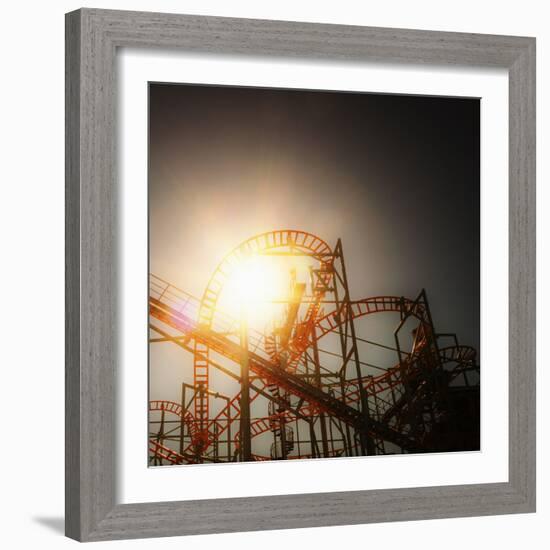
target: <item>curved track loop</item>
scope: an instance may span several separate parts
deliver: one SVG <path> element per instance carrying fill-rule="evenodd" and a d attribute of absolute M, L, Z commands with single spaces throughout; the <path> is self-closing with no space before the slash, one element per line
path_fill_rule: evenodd
<path fill-rule="evenodd" d="M 187 422 L 192 424 L 194 420 L 193 415 L 188 411 L 184 412 L 182 407 L 179 403 L 171 401 L 165 400 L 150 400 L 149 403 L 149 411 L 165 411 L 173 414 L 182 418 Z"/>
<path fill-rule="evenodd" d="M 175 415 L 183 419 L 190 433 L 193 438 L 193 430 L 197 428 L 193 416 L 189 411 L 184 411 L 180 403 L 166 400 L 151 400 L 149 403 L 149 412 L 156 411 L 167 412 Z M 151 453 L 158 458 L 161 458 L 175 464 L 184 463 L 176 461 L 180 459 L 186 462 L 193 460 L 193 456 L 189 454 L 180 455 L 171 449 L 150 437 L 149 440 L 149 449 Z"/>
<path fill-rule="evenodd" d="M 252 255 L 282 248 L 288 248 L 306 252 L 320 262 L 320 283 L 317 290 L 318 295 L 313 299 L 306 317 L 306 328 L 314 323 L 320 307 L 319 303 L 328 281 L 332 274 L 333 251 L 327 243 L 313 234 L 297 230 L 286 229 L 268 232 L 249 238 L 236 247 L 222 259 L 210 279 L 202 297 L 198 315 L 198 330 L 211 330 L 217 306 L 218 300 L 226 282 L 240 262 Z M 195 443 L 200 452 L 209 445 L 208 427 L 209 407 L 209 401 L 206 391 L 209 386 L 209 356 L 210 346 L 206 342 L 195 339 L 194 348 L 194 383 L 197 388 L 203 388 L 195 402 L 195 416 L 197 424 L 197 437 Z M 300 337 L 307 340 L 308 336 L 307 329 Z"/>
<path fill-rule="evenodd" d="M 316 320 L 314 338 L 317 341 L 327 334 L 336 330 L 345 322 L 348 307 L 350 308 L 349 317 L 354 320 L 373 313 L 390 312 L 408 314 L 416 318 L 422 323 L 428 322 L 426 309 L 422 303 L 401 297 L 391 296 L 379 296 L 351 302 L 348 304 L 343 304 L 339 310 L 334 310 Z M 293 345 L 293 353 L 289 362 L 289 369 L 296 370 L 297 365 L 299 360 L 309 345 L 313 343 L 312 334 L 309 339 L 305 340 Z"/>
<path fill-rule="evenodd" d="M 149 452 L 154 456 L 175 465 L 182 464 L 195 464 L 196 460 L 194 456 L 189 454 L 181 454 L 175 451 L 155 440 L 149 438 Z"/>

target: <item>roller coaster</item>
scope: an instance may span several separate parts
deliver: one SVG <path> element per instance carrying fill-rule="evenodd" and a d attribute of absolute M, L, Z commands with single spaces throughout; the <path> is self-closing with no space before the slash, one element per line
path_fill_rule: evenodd
<path fill-rule="evenodd" d="M 313 234 L 297 230 L 278 230 L 256 235 L 239 244 L 224 257 L 212 275 L 200 299 L 151 273 L 149 277 L 149 317 L 150 347 L 162 345 L 178 346 L 182 355 L 181 379 L 177 381 L 180 400 L 151 399 L 149 403 L 149 462 L 150 466 L 362 456 L 404 453 L 442 452 L 479 449 L 479 369 L 475 348 L 460 345 L 455 334 L 436 334 L 425 289 L 414 298 L 385 296 L 351 299 L 342 243 L 339 238 L 334 247 Z M 270 257 L 279 260 L 300 261 L 301 277 L 296 268 L 289 268 L 287 295 L 273 301 L 278 313 L 261 329 L 250 326 L 245 314 L 233 316 L 221 309 L 220 301 L 228 282 L 241 267 L 255 257 Z M 150 377 L 155 376 L 156 361 L 150 360 Z"/>

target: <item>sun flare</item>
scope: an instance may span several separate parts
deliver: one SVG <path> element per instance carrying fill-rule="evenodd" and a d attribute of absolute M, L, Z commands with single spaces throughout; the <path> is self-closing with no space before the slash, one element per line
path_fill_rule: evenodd
<path fill-rule="evenodd" d="M 308 269 L 304 262 L 300 262 L 293 258 L 277 257 L 266 255 L 257 254 L 239 262 L 228 276 L 220 300 L 220 306 L 230 314 L 238 318 L 245 314 L 250 324 L 261 327 L 276 320 L 283 313 L 284 303 L 288 300 L 292 276 L 292 272 L 302 280 L 306 280 L 308 276 Z"/>

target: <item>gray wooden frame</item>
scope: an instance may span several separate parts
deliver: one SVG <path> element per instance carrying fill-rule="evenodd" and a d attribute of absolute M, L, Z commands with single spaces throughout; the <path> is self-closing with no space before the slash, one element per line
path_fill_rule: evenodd
<path fill-rule="evenodd" d="M 87 9 L 83 9 L 66 15 L 66 494 L 66 535 L 82 541 L 367 523 L 374 522 L 529 512 L 535 511 L 535 38 L 393 29 Z M 509 481 L 503 483 L 209 500 L 116 505 L 114 497 L 115 478 L 114 463 L 115 380 L 117 349 L 116 318 L 116 203 L 117 189 L 115 158 L 115 56 L 118 47 L 175 48 L 191 51 L 293 57 L 475 66 L 508 68 L 509 74 L 509 194 L 510 201 L 509 326 Z"/>

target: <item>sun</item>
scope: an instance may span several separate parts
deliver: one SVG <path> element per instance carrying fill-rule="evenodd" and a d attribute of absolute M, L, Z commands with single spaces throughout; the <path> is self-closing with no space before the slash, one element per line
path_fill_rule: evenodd
<path fill-rule="evenodd" d="M 249 323 L 257 328 L 262 328 L 280 318 L 284 310 L 284 304 L 289 298 L 291 279 L 291 272 L 297 273 L 297 260 L 253 253 L 250 257 L 241 260 L 234 266 L 225 283 L 219 302 L 220 308 L 236 318 L 241 318 L 245 315 Z M 299 272 L 305 275 L 306 271 L 303 267 Z"/>
<path fill-rule="evenodd" d="M 277 277 L 274 269 L 263 257 L 255 256 L 240 263 L 239 263 L 231 277 L 229 285 L 232 286 L 240 302 L 247 307 L 256 306 L 272 298 L 273 288 L 277 283 Z"/>

